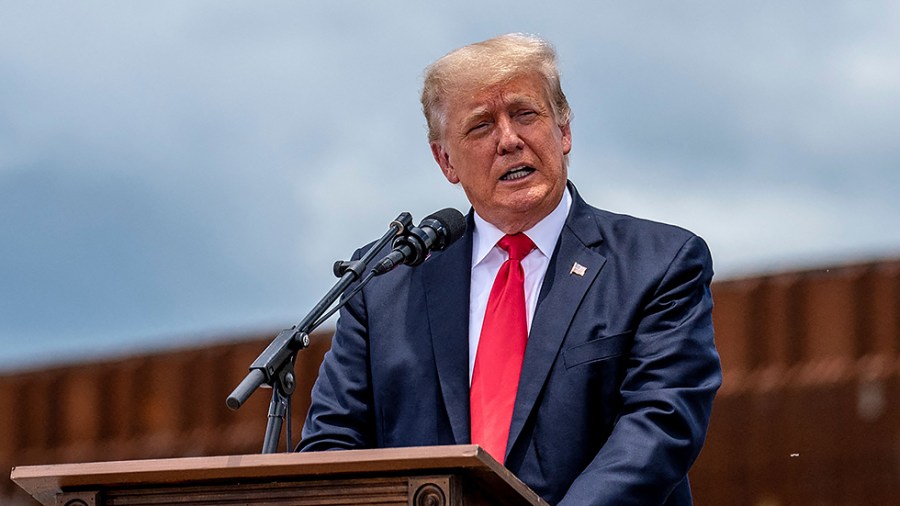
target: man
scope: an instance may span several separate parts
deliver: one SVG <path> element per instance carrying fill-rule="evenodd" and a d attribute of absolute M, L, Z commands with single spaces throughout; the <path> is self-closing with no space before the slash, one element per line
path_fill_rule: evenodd
<path fill-rule="evenodd" d="M 507 35 L 458 49 L 427 68 L 422 98 L 433 155 L 448 181 L 461 185 L 472 205 L 465 237 L 415 268 L 403 267 L 376 279 L 343 308 L 330 351 L 321 368 L 299 449 L 308 450 L 478 443 L 552 505 L 691 504 L 687 472 L 703 445 L 713 398 L 721 379 L 711 320 L 711 261 L 705 242 L 683 229 L 598 210 L 586 204 L 567 180 L 567 156 L 572 146 L 569 106 L 561 90 L 553 50 L 544 40 L 522 35 Z"/>

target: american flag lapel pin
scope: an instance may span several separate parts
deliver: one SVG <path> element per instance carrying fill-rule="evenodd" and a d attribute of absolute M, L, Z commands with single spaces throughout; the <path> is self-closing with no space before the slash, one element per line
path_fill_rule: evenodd
<path fill-rule="evenodd" d="M 573 274 L 580 276 L 584 276 L 586 272 L 587 268 L 577 262 L 575 262 L 572 267 L 570 271 L 570 275 Z"/>

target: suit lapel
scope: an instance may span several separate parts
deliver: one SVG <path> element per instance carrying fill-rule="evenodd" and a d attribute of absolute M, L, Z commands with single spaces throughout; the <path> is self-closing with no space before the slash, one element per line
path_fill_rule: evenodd
<path fill-rule="evenodd" d="M 461 444 L 470 442 L 468 359 L 468 326 L 472 238 L 473 222 L 469 215 L 467 232 L 461 240 L 446 250 L 429 258 L 420 268 L 423 273 L 425 300 L 431 333 L 435 361 L 442 394 L 456 443 Z"/>
<path fill-rule="evenodd" d="M 562 341 L 585 294 L 596 278 L 606 261 L 604 257 L 590 248 L 602 241 L 596 221 L 588 206 L 570 184 L 573 197 L 572 209 L 561 234 L 559 244 L 551 260 L 542 286 L 527 345 L 510 430 L 507 451 L 513 447 L 534 407 L 559 352 Z"/>

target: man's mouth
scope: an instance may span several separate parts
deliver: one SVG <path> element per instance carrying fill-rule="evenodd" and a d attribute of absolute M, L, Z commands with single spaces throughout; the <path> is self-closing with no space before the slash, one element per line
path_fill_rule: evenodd
<path fill-rule="evenodd" d="M 527 166 L 522 166 L 511 169 L 498 179 L 502 181 L 512 181 L 517 180 L 523 178 L 527 176 L 537 169 Z"/>

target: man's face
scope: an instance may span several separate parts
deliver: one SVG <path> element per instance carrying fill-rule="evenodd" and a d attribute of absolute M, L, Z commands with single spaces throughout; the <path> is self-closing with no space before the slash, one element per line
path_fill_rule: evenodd
<path fill-rule="evenodd" d="M 516 233 L 529 229 L 552 211 L 560 201 L 566 184 L 567 176 L 564 158 L 571 148 L 570 124 L 558 125 L 539 76 L 535 74 L 524 74 L 507 82 L 479 89 L 460 91 L 449 97 L 446 108 L 446 120 L 439 140 L 431 144 L 433 154 L 448 181 L 461 184 L 472 206 L 481 217 L 507 233 Z"/>

